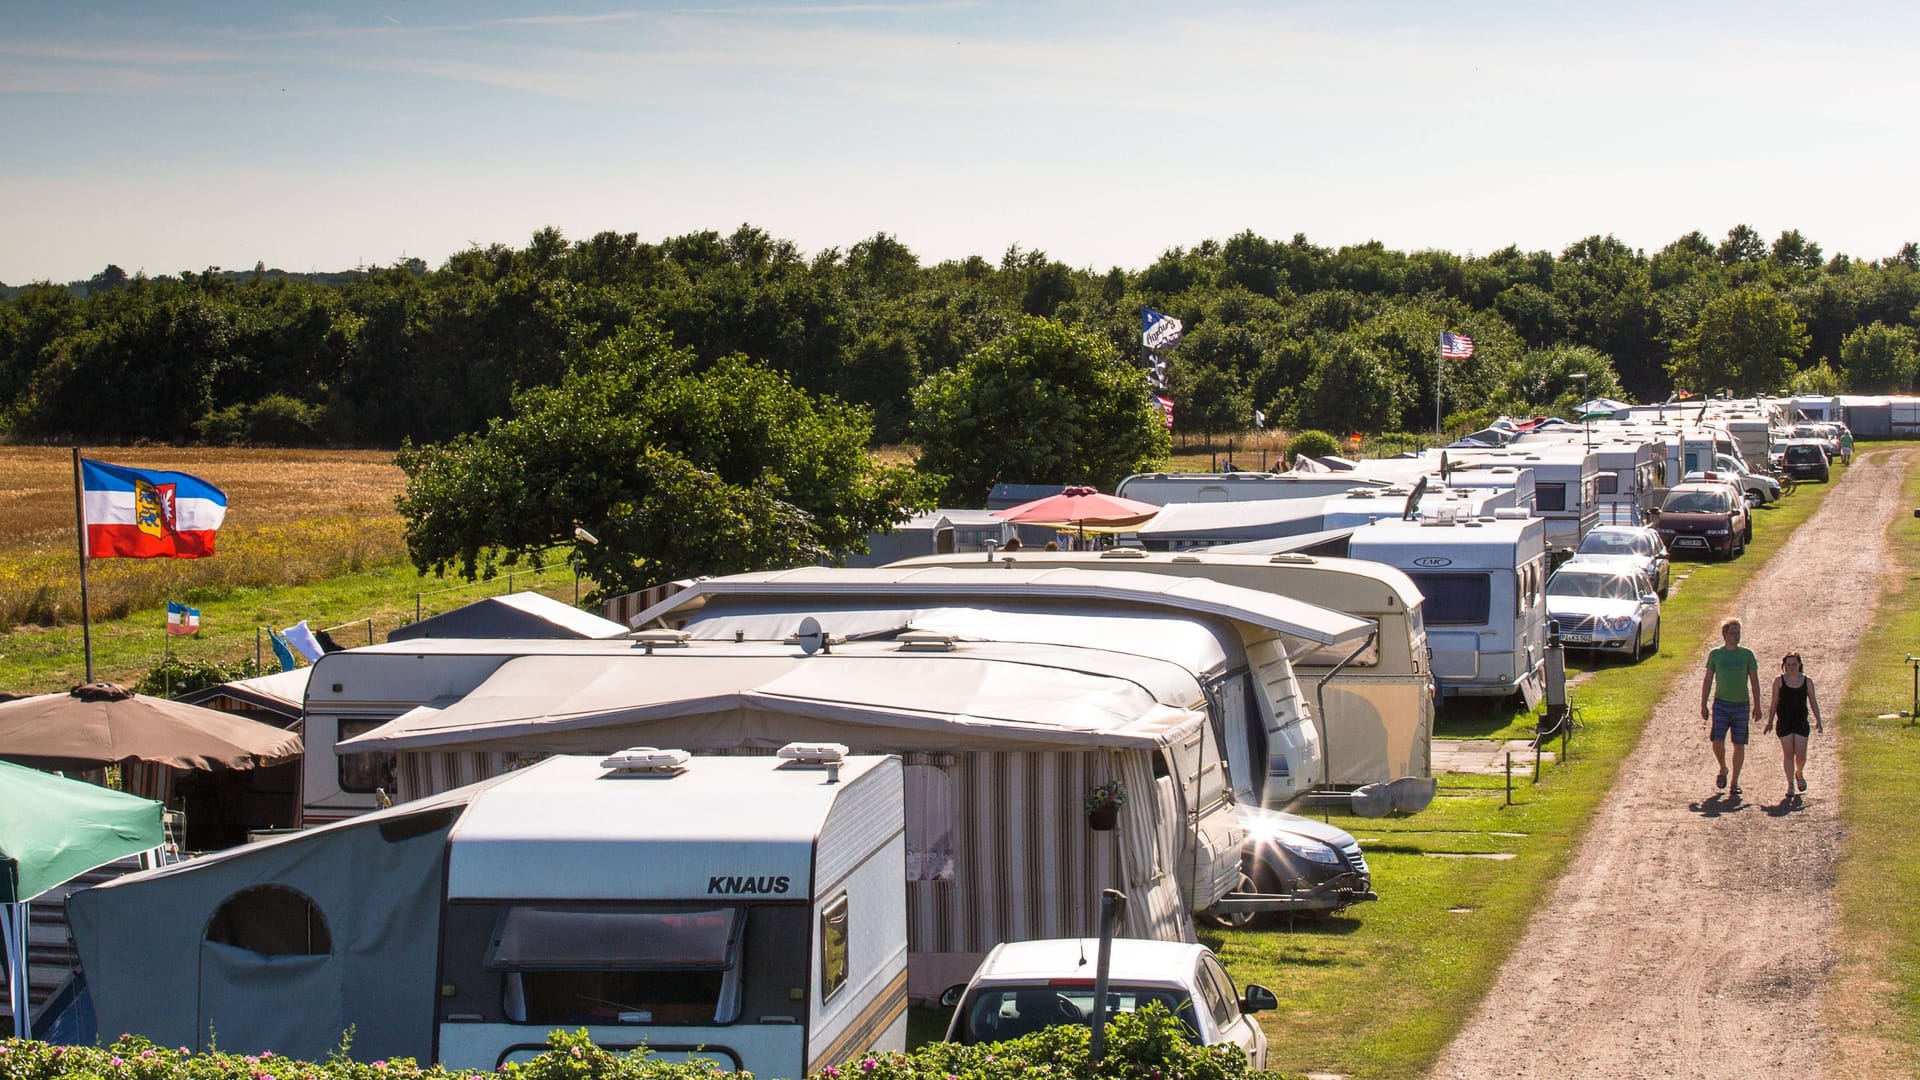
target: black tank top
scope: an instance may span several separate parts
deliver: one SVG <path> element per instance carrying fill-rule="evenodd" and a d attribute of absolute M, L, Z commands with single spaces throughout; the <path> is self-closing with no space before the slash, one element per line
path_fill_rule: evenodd
<path fill-rule="evenodd" d="M 1781 722 L 1804 725 L 1808 718 L 1808 683 L 1804 678 L 1799 687 L 1794 687 L 1786 683 L 1783 678 L 1778 703 L 1778 714 Z"/>

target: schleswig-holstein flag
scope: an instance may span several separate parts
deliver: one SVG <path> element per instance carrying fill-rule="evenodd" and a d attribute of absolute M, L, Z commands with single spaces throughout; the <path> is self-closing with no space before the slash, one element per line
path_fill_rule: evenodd
<path fill-rule="evenodd" d="M 82 459 L 83 516 L 88 557 L 197 558 L 215 554 L 215 534 L 224 519 L 228 501 L 222 491 L 205 481 L 185 473 L 134 469 Z"/>

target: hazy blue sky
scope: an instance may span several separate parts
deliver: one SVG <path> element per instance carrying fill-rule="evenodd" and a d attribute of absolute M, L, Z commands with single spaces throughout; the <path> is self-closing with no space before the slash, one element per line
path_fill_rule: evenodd
<path fill-rule="evenodd" d="M 648 239 L 751 222 L 812 252 L 890 231 L 928 262 L 1024 246 L 1078 266 L 1140 268 L 1168 249 L 1237 233 L 1484 253 L 1510 244 L 1555 250 L 1598 231 L 1651 250 L 1694 228 L 1717 238 L 1744 221 L 1769 238 L 1795 227 L 1832 252 L 1875 259 L 1920 236 L 1920 5 L 1908 3 L 1283 3 L 913 2 L 614 6 L 582 2 L 97 3 L 0 0 L 0 282 L 86 278 L 110 262 L 155 275 L 216 266 L 327 270 L 420 257 L 434 264 L 469 244 L 521 244 L 547 224 L 578 240 L 608 229 Z"/>

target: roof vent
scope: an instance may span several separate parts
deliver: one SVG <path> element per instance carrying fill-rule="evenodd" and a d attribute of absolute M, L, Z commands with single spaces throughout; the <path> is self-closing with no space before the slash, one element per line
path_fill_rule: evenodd
<path fill-rule="evenodd" d="M 1103 559 L 1143 559 L 1147 557 L 1147 553 L 1142 549 L 1122 547 L 1106 549 L 1100 556 Z"/>
<path fill-rule="evenodd" d="M 656 628 L 636 632 L 631 635 L 635 648 L 642 648 L 650 656 L 655 648 L 688 648 L 692 636 L 687 630 Z"/>
<path fill-rule="evenodd" d="M 633 747 L 616 753 L 602 760 L 601 766 L 620 776 L 673 776 L 685 771 L 692 756 L 688 751 L 677 749 L 662 749 L 651 747 Z"/>
<path fill-rule="evenodd" d="M 1196 555 L 1183 553 L 1172 557 L 1169 561 L 1178 564 L 1199 564 L 1204 561 Z"/>
<path fill-rule="evenodd" d="M 953 651 L 957 642 L 956 638 L 949 634 L 924 630 L 909 630 L 898 635 L 897 640 L 902 651 Z"/>
<path fill-rule="evenodd" d="M 842 763 L 849 749 L 845 744 L 793 742 L 780 747 L 776 755 L 785 761 L 800 765 L 825 765 Z"/>
<path fill-rule="evenodd" d="M 1276 553 L 1270 557 L 1269 562 L 1275 564 L 1295 564 L 1308 565 L 1313 564 L 1317 561 L 1312 557 L 1304 554 L 1289 552 L 1287 553 Z"/>
<path fill-rule="evenodd" d="M 1495 509 L 1493 515 L 1496 520 L 1512 520 L 1525 519 L 1533 516 L 1528 509 L 1520 507 L 1501 507 Z"/>

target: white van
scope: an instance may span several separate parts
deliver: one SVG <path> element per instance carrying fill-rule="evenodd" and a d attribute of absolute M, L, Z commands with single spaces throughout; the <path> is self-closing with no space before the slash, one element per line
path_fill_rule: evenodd
<path fill-rule="evenodd" d="M 1402 569 L 1426 598 L 1422 610 L 1434 675 L 1444 696 L 1523 696 L 1531 709 L 1544 694 L 1544 665 L 1547 630 L 1544 588 L 1547 572 L 1546 524 L 1541 518 L 1511 516 L 1515 511 L 1502 511 L 1493 519 L 1460 522 L 1384 520 L 1356 528 L 1349 539 L 1349 556 L 1384 563 Z"/>

